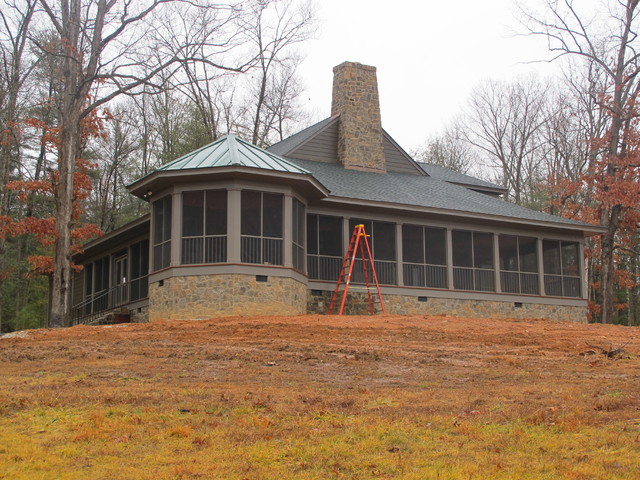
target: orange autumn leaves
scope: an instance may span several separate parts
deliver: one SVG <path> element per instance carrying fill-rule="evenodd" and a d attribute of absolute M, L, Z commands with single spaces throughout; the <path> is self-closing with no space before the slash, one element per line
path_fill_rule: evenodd
<path fill-rule="evenodd" d="M 76 158 L 73 186 L 72 225 L 70 225 L 72 241 L 71 254 L 82 252 L 82 245 L 89 239 L 103 234 L 96 224 L 83 222 L 84 202 L 91 193 L 92 185 L 89 173 L 96 165 L 83 158 Z M 0 236 L 4 238 L 31 234 L 41 246 L 48 250 L 56 243 L 56 216 L 39 217 L 29 214 L 22 217 L 4 216 L 0 218 Z M 13 193 L 20 202 L 29 203 L 36 197 L 48 199 L 54 203 L 58 174 L 57 170 L 50 170 L 44 178 L 32 180 L 20 180 L 8 181 L 5 188 Z M 31 128 L 40 131 L 40 142 L 47 152 L 55 154 L 59 147 L 60 129 L 35 118 L 26 118 L 23 123 L 23 128 Z M 112 118 L 108 111 L 105 110 L 99 113 L 95 111 L 81 121 L 81 141 L 85 142 L 93 138 L 100 138 L 105 136 L 104 122 Z M 33 255 L 28 258 L 32 274 L 41 274 L 50 275 L 53 271 L 53 256 L 47 254 L 43 255 Z M 82 267 L 72 264 L 72 268 L 78 271 Z"/>
<path fill-rule="evenodd" d="M 591 161 L 574 179 L 567 179 L 560 174 L 552 176 L 549 180 L 550 199 L 549 207 L 563 216 L 593 224 L 598 224 L 614 232 L 614 242 L 612 254 L 614 268 L 612 280 L 617 289 L 630 289 L 638 284 L 638 277 L 628 270 L 624 257 L 635 250 L 638 239 L 638 227 L 640 220 L 640 122 L 636 116 L 640 113 L 633 109 L 636 118 L 628 120 L 621 132 L 620 138 L 612 139 L 612 133 L 591 140 L 589 146 Z M 603 289 L 600 272 L 602 267 L 604 253 L 601 236 L 595 236 L 587 245 L 586 254 L 592 269 L 590 283 L 594 290 L 599 291 Z M 609 153 L 611 141 L 618 143 L 618 153 L 614 155 Z M 592 302 L 591 309 L 593 315 L 600 315 L 600 305 Z M 626 303 L 619 301 L 613 305 L 616 310 L 622 310 L 627 307 Z"/>

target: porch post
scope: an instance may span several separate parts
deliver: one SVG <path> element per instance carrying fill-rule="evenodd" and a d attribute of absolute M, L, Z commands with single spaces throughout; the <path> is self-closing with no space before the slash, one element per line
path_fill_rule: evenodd
<path fill-rule="evenodd" d="M 539 293 L 542 297 L 546 295 L 545 289 L 544 278 L 544 270 L 542 238 L 536 238 L 537 259 L 538 275 L 539 289 Z"/>
<path fill-rule="evenodd" d="M 452 228 L 446 228 L 446 245 L 447 267 L 447 272 L 448 290 L 454 290 L 454 282 L 453 255 L 453 251 Z"/>
<path fill-rule="evenodd" d="M 182 196 L 181 192 L 176 193 L 174 191 L 171 195 L 172 199 L 171 206 L 172 210 L 171 215 L 172 222 L 171 229 L 171 256 L 169 264 L 171 266 L 176 266 L 181 264 L 181 260 L 180 256 L 181 252 L 181 232 L 182 210 Z"/>
<path fill-rule="evenodd" d="M 588 300 L 588 287 L 589 289 L 588 280 L 588 263 L 585 257 L 584 249 L 584 245 L 583 241 L 579 241 L 579 258 L 582 260 L 579 264 L 580 271 L 581 277 L 581 288 L 582 286 L 581 298 Z"/>
<path fill-rule="evenodd" d="M 293 268 L 293 262 L 292 255 L 293 257 L 292 240 L 292 226 L 293 204 L 291 195 L 284 195 L 283 218 L 283 256 L 284 254 L 283 263 L 286 268 Z"/>
<path fill-rule="evenodd" d="M 241 190 L 237 187 L 228 188 L 228 204 L 227 227 L 227 263 L 241 263 Z"/>
<path fill-rule="evenodd" d="M 500 265 L 499 240 L 499 236 L 496 232 L 493 235 L 493 247 L 494 265 L 495 273 L 494 271 L 495 285 L 495 290 L 497 294 L 502 292 L 501 284 Z"/>
<path fill-rule="evenodd" d="M 349 228 L 349 218 L 343 217 L 343 237 L 342 242 L 343 246 L 341 255 L 343 260 L 347 252 L 347 251 L 352 233 Z"/>
<path fill-rule="evenodd" d="M 396 233 L 395 231 L 396 239 L 396 256 L 397 286 L 404 286 L 403 269 L 403 259 L 402 228 L 402 224 L 396 224 Z"/>

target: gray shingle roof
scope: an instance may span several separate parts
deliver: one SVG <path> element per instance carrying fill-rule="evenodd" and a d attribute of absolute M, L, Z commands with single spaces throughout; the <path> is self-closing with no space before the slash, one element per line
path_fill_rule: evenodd
<path fill-rule="evenodd" d="M 277 155 L 285 155 L 312 137 L 337 118 L 338 117 L 329 117 L 285 139 L 284 140 L 273 145 L 266 150 Z"/>
<path fill-rule="evenodd" d="M 505 188 L 499 185 L 486 181 L 439 166 L 424 162 L 416 162 L 419 167 L 430 176 L 452 183 L 493 190 L 501 192 L 506 192 Z M 287 155 L 305 142 L 313 137 L 339 117 L 329 117 L 273 145 L 266 150 L 277 155 Z"/>
<path fill-rule="evenodd" d="M 494 216 L 523 221 L 543 222 L 560 226 L 594 227 L 584 223 L 528 209 L 495 197 L 473 191 L 467 188 L 449 183 L 433 177 L 394 173 L 384 174 L 345 169 L 341 165 L 295 159 L 291 161 L 310 172 L 313 176 L 330 190 L 330 196 L 369 201 L 393 203 L 419 207 L 447 210 L 451 213 Z"/>
<path fill-rule="evenodd" d="M 429 176 L 452 183 L 463 185 L 474 186 L 496 190 L 507 191 L 503 186 L 479 179 L 475 177 L 457 172 L 447 168 L 429 163 L 425 162 L 416 162 Z"/>
<path fill-rule="evenodd" d="M 309 174 L 309 172 L 285 159 L 232 135 L 228 135 L 214 142 L 175 160 L 157 169 L 158 172 L 167 171 L 209 168 L 231 166 L 238 166 L 290 173 Z"/>

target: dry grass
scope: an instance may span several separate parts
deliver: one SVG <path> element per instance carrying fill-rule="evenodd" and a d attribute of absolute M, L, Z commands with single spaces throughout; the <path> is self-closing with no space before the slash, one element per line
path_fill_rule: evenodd
<path fill-rule="evenodd" d="M 17 479 L 450 479 L 639 479 L 640 451 L 640 369 L 638 328 L 595 325 L 580 325 L 531 320 L 517 321 L 420 317 L 303 317 L 246 318 L 101 327 L 76 327 L 60 331 L 41 330 L 26 338 L 0 339 L 0 478 Z M 582 354 L 586 342 L 604 347 L 624 345 L 628 354 L 616 360 Z"/>

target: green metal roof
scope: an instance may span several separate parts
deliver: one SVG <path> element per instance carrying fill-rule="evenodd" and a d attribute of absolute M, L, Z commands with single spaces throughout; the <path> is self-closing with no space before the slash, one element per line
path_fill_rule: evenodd
<path fill-rule="evenodd" d="M 236 166 L 291 173 L 309 175 L 310 172 L 272 153 L 266 151 L 233 135 L 227 135 L 212 143 L 179 158 L 157 169 L 156 172 Z"/>

